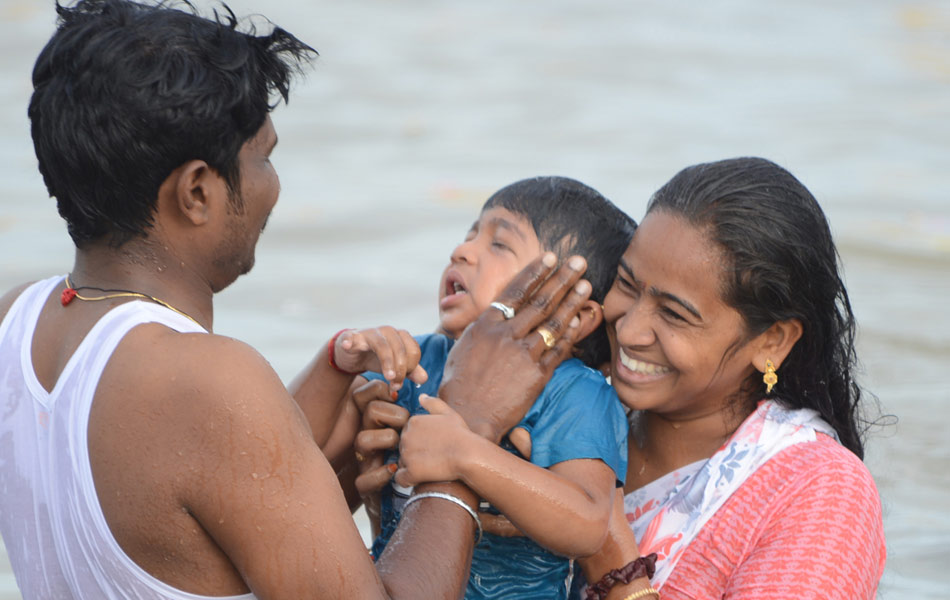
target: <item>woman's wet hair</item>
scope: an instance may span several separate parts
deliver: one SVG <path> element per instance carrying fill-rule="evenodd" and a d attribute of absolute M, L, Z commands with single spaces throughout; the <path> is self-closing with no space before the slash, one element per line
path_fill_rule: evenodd
<path fill-rule="evenodd" d="M 58 28 L 38 57 L 33 72 L 34 91 L 28 110 L 39 168 L 77 247 L 99 239 L 116 246 L 145 233 L 153 223 L 158 188 L 173 170 L 193 159 L 202 159 L 225 178 L 234 201 L 239 202 L 238 154 L 243 144 L 258 132 L 278 97 L 287 101 L 292 76 L 317 53 L 282 29 L 268 25 L 270 34 L 257 36 L 253 26 L 241 33 L 233 12 L 223 3 L 211 19 L 202 18 L 189 2 L 146 4 L 121 0 L 83 0 L 70 7 L 57 4 Z"/>
<path fill-rule="evenodd" d="M 772 394 L 789 407 L 814 409 L 836 430 L 843 445 L 863 459 L 862 431 L 858 427 L 861 390 L 856 382 L 855 323 L 848 295 L 839 272 L 840 259 L 825 216 L 815 198 L 790 172 L 767 160 L 753 157 L 698 164 L 682 170 L 652 196 L 646 212 L 661 211 L 681 218 L 704 231 L 724 251 L 725 269 L 723 300 L 743 315 L 751 339 L 777 322 L 798 318 L 804 331 L 778 371 L 779 381 Z M 742 386 L 750 402 L 766 396 L 761 374 L 755 374 Z"/>
<path fill-rule="evenodd" d="M 601 304 L 612 285 L 619 261 L 630 242 L 637 223 L 596 190 L 578 181 L 565 177 L 543 176 L 521 180 L 499 190 L 487 200 L 482 210 L 500 207 L 524 217 L 532 226 L 543 249 L 554 252 L 561 261 L 572 255 L 582 255 L 589 265 L 583 277 L 591 283 L 592 291 L 590 298 Z M 575 349 L 577 357 L 590 367 L 597 368 L 610 361 L 610 352 L 605 323 L 601 324 L 597 329 L 577 344 Z"/>

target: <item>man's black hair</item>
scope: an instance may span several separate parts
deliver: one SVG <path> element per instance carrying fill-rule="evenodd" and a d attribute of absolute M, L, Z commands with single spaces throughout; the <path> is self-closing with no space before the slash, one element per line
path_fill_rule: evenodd
<path fill-rule="evenodd" d="M 238 154 L 242 145 L 255 135 L 276 103 L 271 101 L 276 95 L 287 101 L 292 75 L 317 52 L 276 26 L 268 35 L 238 31 L 236 16 L 224 3 L 211 20 L 201 17 L 190 3 L 182 1 L 183 11 L 163 2 L 151 5 L 125 0 L 82 0 L 69 7 L 57 4 L 58 28 L 37 59 L 33 73 L 34 92 L 28 109 L 39 169 L 77 248 L 99 239 L 116 246 L 145 233 L 152 224 L 159 187 L 173 170 L 190 160 L 203 160 L 224 177 L 234 198 L 239 198 Z"/>
<path fill-rule="evenodd" d="M 601 304 L 614 281 L 619 261 L 630 242 L 637 223 L 596 190 L 578 181 L 566 177 L 544 176 L 521 180 L 499 190 L 487 200 L 482 210 L 498 207 L 504 208 L 527 219 L 531 224 L 543 249 L 552 251 L 562 260 L 572 255 L 582 255 L 589 265 L 583 277 L 592 284 L 591 298 Z M 610 361 L 610 351 L 604 323 L 576 346 L 577 357 L 590 367 L 597 368 Z"/>

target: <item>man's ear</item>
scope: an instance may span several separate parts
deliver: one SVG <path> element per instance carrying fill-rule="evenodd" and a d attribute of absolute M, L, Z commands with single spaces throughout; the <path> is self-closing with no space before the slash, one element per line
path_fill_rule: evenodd
<path fill-rule="evenodd" d="M 752 341 L 756 348 L 753 358 L 753 365 L 759 372 L 766 373 L 766 360 L 771 360 L 777 370 L 787 357 L 794 345 L 801 337 L 803 330 L 801 322 L 797 319 L 790 319 L 776 322 Z"/>
<path fill-rule="evenodd" d="M 599 325 L 603 322 L 603 312 L 600 304 L 593 300 L 587 300 L 582 306 L 578 314 L 578 318 L 580 319 L 579 330 L 576 340 L 582 340 L 596 330 Z"/>
<path fill-rule="evenodd" d="M 204 225 L 210 220 L 215 208 L 222 200 L 227 201 L 227 186 L 218 172 L 202 160 L 192 160 L 185 163 L 173 171 L 162 186 L 171 194 L 170 203 L 182 217 L 196 226 Z"/>

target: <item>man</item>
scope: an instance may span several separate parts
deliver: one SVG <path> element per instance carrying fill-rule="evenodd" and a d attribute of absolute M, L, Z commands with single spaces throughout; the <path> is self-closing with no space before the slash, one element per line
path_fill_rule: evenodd
<path fill-rule="evenodd" d="M 463 591 L 477 522 L 474 494 L 459 483 L 421 486 L 390 548 L 373 569 L 332 470 L 318 448 L 301 409 L 264 359 L 245 343 L 212 334 L 213 295 L 252 268 L 256 243 L 280 191 L 277 176 L 268 158 L 278 140 L 269 116 L 273 91 L 286 100 L 291 73 L 315 52 L 280 28 L 263 37 L 239 32 L 233 15 L 219 23 L 189 13 L 120 0 L 82 0 L 71 8 L 57 6 L 59 27 L 37 60 L 29 113 L 39 167 L 77 248 L 71 273 L 12 289 L 0 301 L 0 529 L 24 598 L 189 598 L 233 596 L 268 598 L 452 598 Z M 496 442 L 518 420 L 575 340 L 568 322 L 588 294 L 577 268 L 561 267 L 552 278 L 553 257 L 533 263 L 499 298 L 518 312 L 489 310 L 459 342 L 441 392 L 475 430 Z M 348 387 L 352 377 L 333 368 L 325 347 L 295 386 L 299 403 L 321 390 Z M 511 377 L 516 371 L 522 390 L 478 384 L 483 373 Z M 560 340 L 552 346 L 532 334 L 541 322 Z"/>

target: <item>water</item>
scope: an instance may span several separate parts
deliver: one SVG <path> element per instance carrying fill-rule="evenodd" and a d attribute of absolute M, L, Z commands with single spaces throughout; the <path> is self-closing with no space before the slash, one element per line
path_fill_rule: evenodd
<path fill-rule="evenodd" d="M 950 5 L 942 2 L 886 0 L 674 3 L 654 0 L 512 2 L 383 1 L 233 0 L 238 15 L 261 11 L 319 49 L 323 58 L 274 118 L 281 140 L 273 159 L 282 176 L 283 194 L 260 245 L 256 270 L 219 296 L 215 329 L 251 342 L 289 380 L 335 329 L 389 323 L 415 331 L 430 331 L 435 321 L 436 281 L 450 249 L 469 226 L 486 194 L 512 181 L 535 174 L 567 174 L 595 186 L 635 217 L 641 217 L 649 194 L 684 165 L 737 155 L 760 154 L 789 167 L 821 200 L 837 237 L 860 330 L 863 382 L 899 424 L 873 432 L 867 462 L 880 486 L 890 553 L 880 598 L 945 598 L 950 596 L 950 444 L 943 433 L 950 414 L 950 384 L 945 376 L 950 356 L 950 175 Z M 69 269 L 73 251 L 37 174 L 25 114 L 32 61 L 52 30 L 52 1 L 0 0 L 0 288 Z M 19 598 L 8 564 L 0 562 L 0 600 Z"/>

